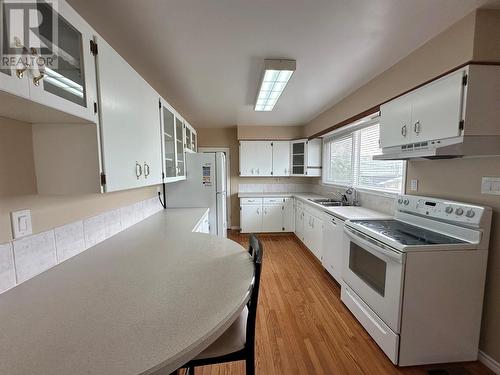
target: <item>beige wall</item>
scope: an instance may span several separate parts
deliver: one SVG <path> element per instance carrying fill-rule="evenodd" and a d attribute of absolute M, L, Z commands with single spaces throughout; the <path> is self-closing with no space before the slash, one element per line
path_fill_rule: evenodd
<path fill-rule="evenodd" d="M 305 134 L 310 136 L 340 122 L 358 114 L 413 87 L 457 66 L 473 58 L 473 45 L 475 22 L 475 13 L 471 13 L 436 37 L 360 88 L 329 109 L 322 113 L 306 125 Z"/>
<path fill-rule="evenodd" d="M 236 227 L 240 225 L 239 211 L 238 186 L 241 183 L 256 184 L 279 183 L 313 183 L 315 179 L 312 180 L 307 178 L 295 177 L 276 178 L 268 177 L 252 178 L 239 176 L 239 149 L 238 138 L 239 132 L 236 126 L 229 128 L 197 128 L 199 147 L 229 147 L 230 151 L 230 161 L 231 169 L 230 173 L 231 181 L 231 226 Z M 250 135 L 250 139 L 257 139 L 251 134 L 259 134 L 259 139 L 278 139 L 279 134 L 273 131 L 264 133 L 257 133 L 253 130 L 247 130 L 245 126 L 245 134 Z M 290 135 L 302 130 L 297 127 L 282 127 L 288 129 L 286 134 Z M 294 137 L 280 139 L 289 139 Z"/>
<path fill-rule="evenodd" d="M 474 44 L 474 48 L 473 52 L 474 56 L 474 60 L 483 61 L 500 61 L 500 10 L 492 11 L 494 10 L 477 10 L 477 17 L 475 27 Z"/>
<path fill-rule="evenodd" d="M 366 110 L 415 86 L 470 60 L 480 61 L 500 61 L 500 50 L 498 42 L 500 38 L 500 11 L 480 10 L 470 14 L 416 50 L 393 66 L 311 121 L 305 128 L 306 135 L 312 135 Z M 500 176 L 500 156 L 492 158 L 478 158 L 409 162 L 407 170 L 407 180 L 415 178 L 419 180 L 419 189 L 416 194 L 442 197 L 491 206 L 494 210 L 483 319 L 480 349 L 500 363 L 500 200 L 499 196 L 482 195 L 480 191 L 482 176 Z"/>
<path fill-rule="evenodd" d="M 238 140 L 261 140 L 265 139 L 276 140 L 287 140 L 298 139 L 304 137 L 304 126 L 237 126 L 237 136 Z"/>
<path fill-rule="evenodd" d="M 0 201 L 3 196 L 17 194 L 34 194 L 37 188 L 34 167 L 32 132 L 32 126 L 26 123 L 0 117 Z"/>
<path fill-rule="evenodd" d="M 13 239 L 11 231 L 10 212 L 22 209 L 31 209 L 33 232 L 36 233 L 79 220 L 94 216 L 102 212 L 150 198 L 156 195 L 156 187 L 152 187 L 105 194 L 81 194 L 58 196 L 37 194 L 37 185 L 33 152 L 33 128 L 31 124 L 8 119 L 0 118 L 0 243 L 8 242 Z"/>

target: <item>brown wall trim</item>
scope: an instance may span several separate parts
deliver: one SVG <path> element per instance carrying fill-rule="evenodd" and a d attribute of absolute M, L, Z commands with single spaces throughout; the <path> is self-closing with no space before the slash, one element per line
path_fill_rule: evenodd
<path fill-rule="evenodd" d="M 500 62 L 488 61 L 475 61 L 471 60 L 455 67 L 424 82 L 389 99 L 373 107 L 358 114 L 340 122 L 324 130 L 314 134 L 308 137 L 309 140 L 320 137 L 331 132 L 332 131 L 352 123 L 370 115 L 380 110 L 380 106 L 386 103 L 404 95 L 423 86 L 424 86 L 431 82 L 449 74 L 468 65 L 500 65 Z"/>

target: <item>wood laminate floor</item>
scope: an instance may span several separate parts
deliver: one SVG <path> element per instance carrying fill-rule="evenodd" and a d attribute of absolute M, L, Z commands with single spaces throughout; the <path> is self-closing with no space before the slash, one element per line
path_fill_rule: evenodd
<path fill-rule="evenodd" d="M 256 330 L 256 375 L 289 374 L 396 374 L 414 375 L 432 374 L 441 375 L 494 374 L 478 362 L 459 364 L 423 367 L 401 368 L 395 367 L 388 359 L 340 300 L 340 288 L 328 275 L 308 250 L 303 247 L 293 235 L 260 235 L 264 248 L 264 257 Z M 195 375 L 244 375 L 245 371 L 243 361 L 228 364 L 196 368 Z M 229 237 L 247 247 L 249 238 L 236 232 L 230 232 Z M 446 372 L 433 371 L 446 368 Z"/>

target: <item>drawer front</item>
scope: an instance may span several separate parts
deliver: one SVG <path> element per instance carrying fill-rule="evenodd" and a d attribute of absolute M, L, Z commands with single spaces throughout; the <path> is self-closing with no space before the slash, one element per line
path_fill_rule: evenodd
<path fill-rule="evenodd" d="M 341 292 L 341 300 L 349 309 L 359 322 L 366 330 L 387 356 L 394 364 L 398 364 L 399 340 L 399 335 L 394 333 L 361 299 L 349 287 L 342 283 Z"/>
<path fill-rule="evenodd" d="M 285 198 L 283 197 L 271 197 L 267 198 L 263 198 L 263 203 L 266 204 L 280 204 L 285 202 Z"/>
<path fill-rule="evenodd" d="M 263 198 L 240 198 L 240 201 L 241 205 L 262 205 L 263 201 Z"/>

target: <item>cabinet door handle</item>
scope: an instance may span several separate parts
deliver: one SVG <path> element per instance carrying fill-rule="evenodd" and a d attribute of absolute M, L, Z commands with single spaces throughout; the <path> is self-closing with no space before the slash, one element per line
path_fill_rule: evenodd
<path fill-rule="evenodd" d="M 144 175 L 146 179 L 150 174 L 150 169 L 149 165 L 145 162 L 144 163 Z"/>
<path fill-rule="evenodd" d="M 284 173 L 286 176 L 287 172 L 287 168 L 284 169 Z"/>
<path fill-rule="evenodd" d="M 37 65 L 38 75 L 34 76 L 33 79 L 33 83 L 35 86 L 39 86 L 41 81 L 44 77 L 45 75 L 45 67 L 43 59 L 37 55 L 37 52 L 35 48 L 31 48 L 31 52 L 33 56 L 38 56 L 35 60 Z"/>
<path fill-rule="evenodd" d="M 405 123 L 401 128 L 401 135 L 404 137 L 406 137 L 407 133 L 407 127 Z"/>
<path fill-rule="evenodd" d="M 257 174 L 260 174 L 260 169 L 258 167 L 257 172 Z"/>
<path fill-rule="evenodd" d="M 254 172 L 254 168 L 251 169 L 251 173 L 253 176 Z"/>
<path fill-rule="evenodd" d="M 416 121 L 414 125 L 414 131 L 417 135 L 418 134 L 421 132 L 421 125 L 419 121 Z"/>
<path fill-rule="evenodd" d="M 257 208 L 257 215 L 260 215 L 260 210 L 261 209 Z"/>
<path fill-rule="evenodd" d="M 264 208 L 264 214 L 267 215 L 267 208 Z"/>
<path fill-rule="evenodd" d="M 28 69 L 29 65 L 27 56 L 28 52 L 27 48 L 23 45 L 20 38 L 16 36 L 14 36 L 15 47 L 18 48 L 22 48 L 22 55 L 20 59 L 18 60 L 19 66 L 16 70 L 16 76 L 21 80 L 24 76 L 24 72 Z"/>
<path fill-rule="evenodd" d="M 138 163 L 136 161 L 136 167 L 135 165 L 136 171 L 136 175 L 138 181 L 139 179 L 142 174 L 142 166 Z"/>

